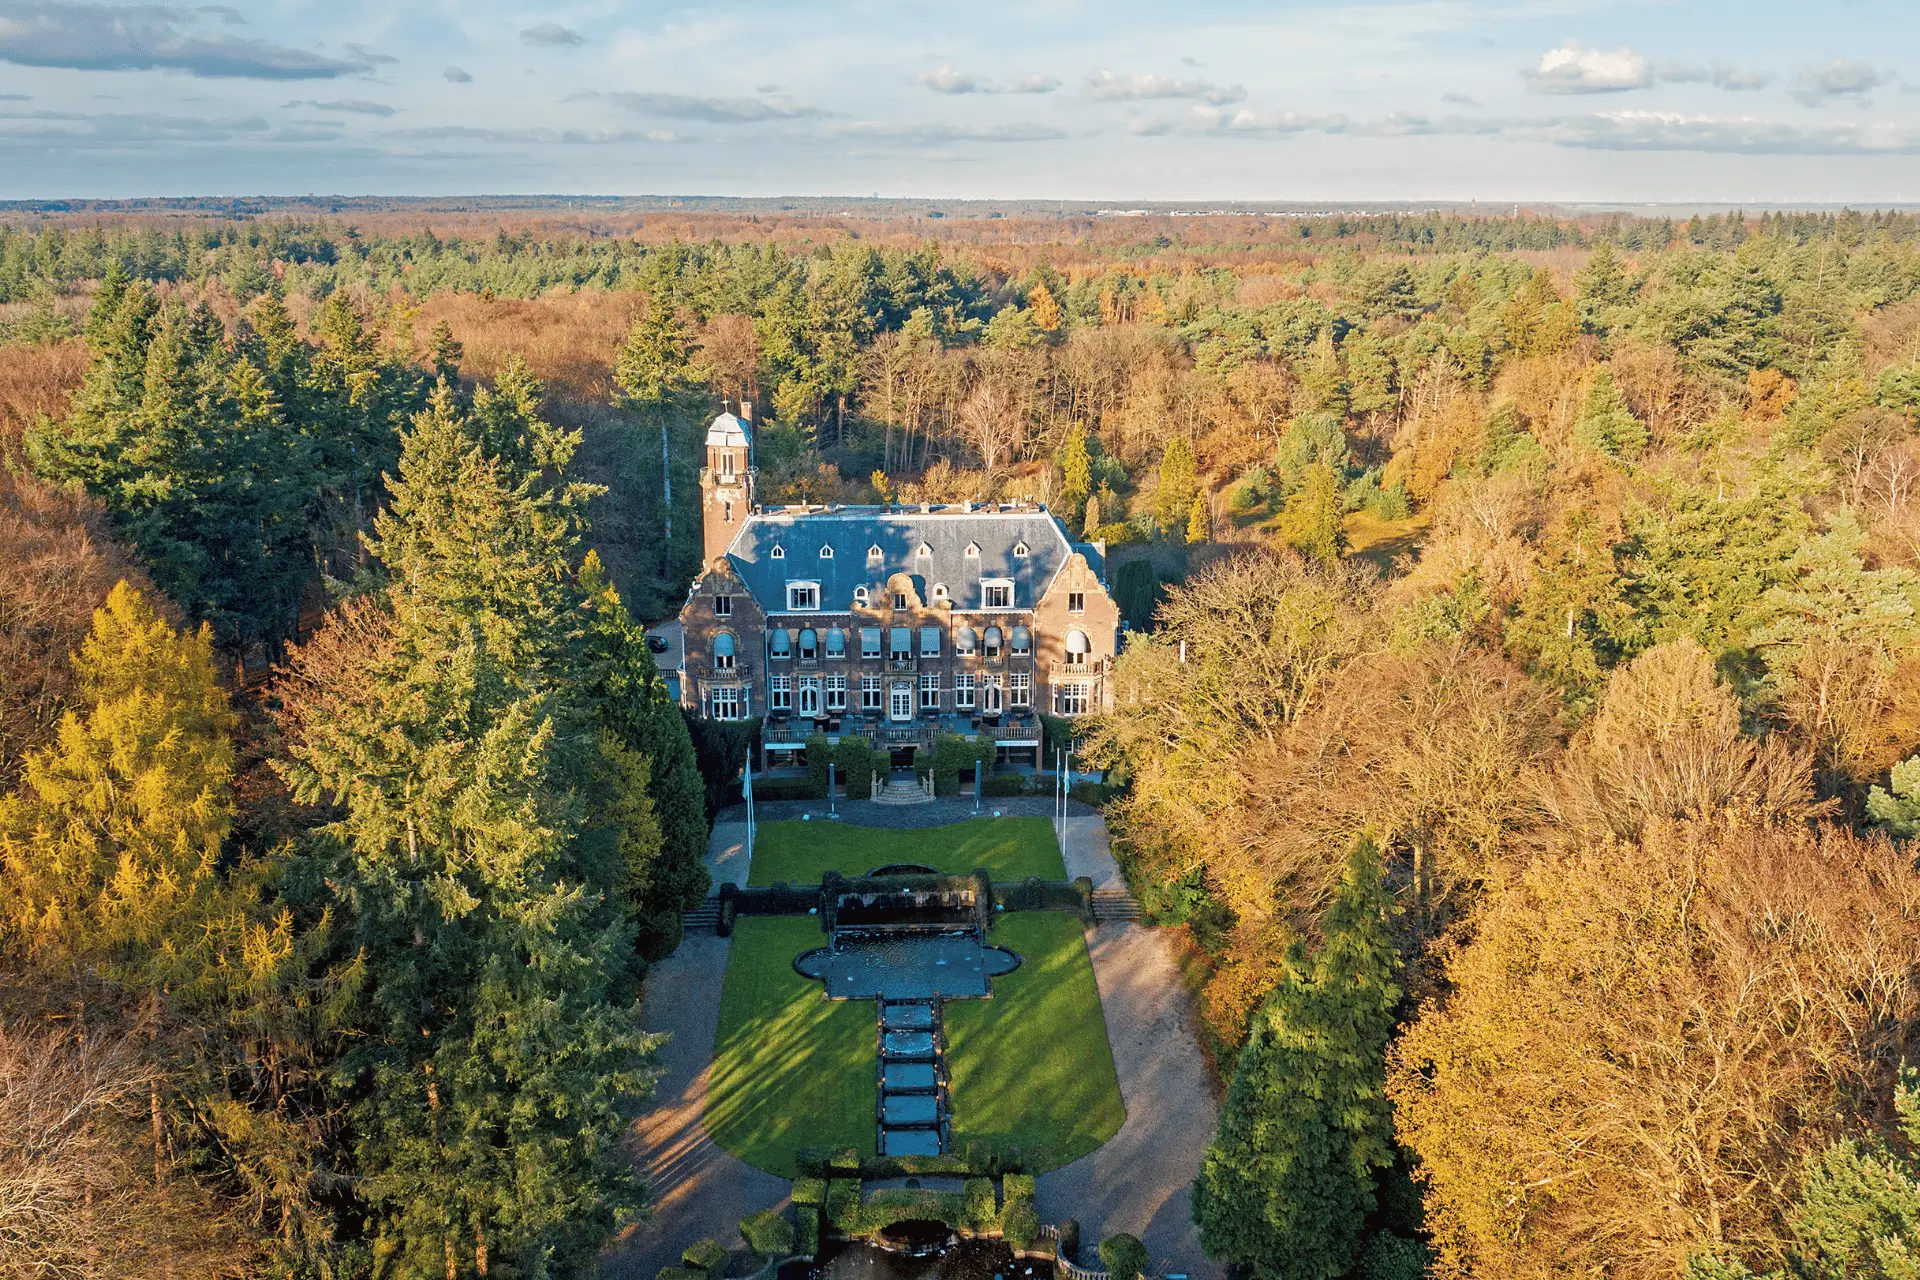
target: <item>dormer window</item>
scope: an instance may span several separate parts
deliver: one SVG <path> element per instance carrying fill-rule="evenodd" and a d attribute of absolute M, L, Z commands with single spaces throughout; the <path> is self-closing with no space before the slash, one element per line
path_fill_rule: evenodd
<path fill-rule="evenodd" d="M 883 559 L 883 553 L 881 548 L 877 544 L 869 547 L 867 553 L 867 558 L 870 565 L 879 565 Z"/>
<path fill-rule="evenodd" d="M 937 602 L 946 602 L 949 597 L 948 588 L 943 584 L 935 584 L 931 590 L 931 598 Z"/>
<path fill-rule="evenodd" d="M 1029 549 L 1024 542 L 1017 542 L 1014 547 L 1012 553 L 1016 558 L 1023 558 L 1027 557 L 1029 553 Z"/>
<path fill-rule="evenodd" d="M 776 545 L 771 548 L 770 555 L 770 559 L 780 560 L 785 558 L 784 548 L 780 545 Z"/>
<path fill-rule="evenodd" d="M 967 559 L 978 559 L 981 553 L 978 545 L 970 543 L 966 548 L 964 554 Z"/>
<path fill-rule="evenodd" d="M 796 581 L 787 583 L 787 610 L 792 611 L 815 611 L 819 609 L 819 583 Z"/>
<path fill-rule="evenodd" d="M 868 606 L 870 598 L 868 588 L 864 586 L 859 586 L 854 589 L 853 594 L 853 600 L 856 605 L 863 607 Z"/>
<path fill-rule="evenodd" d="M 833 548 L 829 545 L 820 547 L 819 558 L 824 559 L 832 559 L 834 556 Z"/>
<path fill-rule="evenodd" d="M 916 557 L 923 559 L 930 558 L 933 553 L 930 545 L 923 543 L 917 549 L 915 553 Z"/>
<path fill-rule="evenodd" d="M 981 583 L 982 595 L 982 607 L 989 609 L 1004 609 L 1013 607 L 1013 593 L 1014 585 L 1011 580 L 1001 579 L 983 579 Z"/>

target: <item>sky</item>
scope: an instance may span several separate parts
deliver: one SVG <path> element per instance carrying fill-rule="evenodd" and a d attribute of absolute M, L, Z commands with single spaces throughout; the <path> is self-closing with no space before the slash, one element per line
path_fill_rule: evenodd
<path fill-rule="evenodd" d="M 0 199 L 215 195 L 408 194 L 814 195 L 1139 201 L 1742 202 L 1750 205 L 1920 202 L 1920 0 L 1412 0 L 1354 4 L 1269 0 L 971 0 L 728 0 L 527 4 L 341 0 L 167 6 L 0 0 Z"/>

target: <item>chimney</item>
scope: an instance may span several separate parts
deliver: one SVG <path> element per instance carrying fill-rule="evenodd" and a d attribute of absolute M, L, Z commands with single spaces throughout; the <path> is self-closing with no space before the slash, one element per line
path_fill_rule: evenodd
<path fill-rule="evenodd" d="M 752 402 L 744 399 L 740 402 L 740 407 L 738 416 L 745 422 L 752 423 L 753 419 L 753 409 Z"/>

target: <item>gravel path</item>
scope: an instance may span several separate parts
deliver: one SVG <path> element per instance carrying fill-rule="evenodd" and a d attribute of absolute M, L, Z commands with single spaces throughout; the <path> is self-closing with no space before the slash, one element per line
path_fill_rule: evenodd
<path fill-rule="evenodd" d="M 1116 1136 L 1092 1154 L 1038 1179 L 1036 1207 L 1043 1222 L 1077 1217 L 1082 1228 L 1082 1262 L 1095 1266 L 1092 1251 L 1100 1239 L 1121 1232 L 1133 1233 L 1146 1244 L 1156 1273 L 1184 1273 L 1198 1280 L 1221 1280 L 1226 1269 L 1205 1257 L 1191 1218 L 1189 1189 L 1214 1130 L 1217 1109 L 1204 1063 L 1191 1031 L 1190 1001 L 1165 937 L 1137 924 L 1109 922 L 1090 932 L 1089 947 L 1126 1111 L 1126 1120 Z"/>

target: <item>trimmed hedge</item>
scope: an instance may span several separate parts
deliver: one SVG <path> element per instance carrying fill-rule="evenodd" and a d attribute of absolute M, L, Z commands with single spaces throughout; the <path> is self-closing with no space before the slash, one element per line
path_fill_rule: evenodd
<path fill-rule="evenodd" d="M 1020 1149 L 976 1141 L 968 1143 L 963 1149 L 936 1156 L 903 1156 L 859 1158 L 850 1148 L 841 1149 L 854 1156 L 852 1165 L 837 1167 L 830 1162 L 830 1153 L 824 1148 L 802 1148 L 795 1156 L 796 1171 L 804 1177 L 819 1179 L 858 1177 L 869 1181 L 909 1176 L 966 1176 L 995 1177 L 1017 1173 L 1025 1167 Z"/>
<path fill-rule="evenodd" d="M 794 1181 L 790 1197 L 793 1204 L 818 1208 L 826 1203 L 827 1185 L 823 1178 L 804 1176 Z"/>
<path fill-rule="evenodd" d="M 1020 882 L 1002 882 L 994 886 L 994 898 L 1006 911 L 1069 911 L 1085 915 L 1089 907 L 1091 884 L 1089 879 L 1085 896 L 1075 884 L 1043 881 L 1035 876 Z"/>
<path fill-rule="evenodd" d="M 816 887 L 807 885 L 795 886 L 782 882 L 769 886 L 749 888 L 737 890 L 736 910 L 743 915 L 804 915 L 820 906 L 820 893 Z"/>
<path fill-rule="evenodd" d="M 779 778 L 775 779 L 755 778 L 753 785 L 754 798 L 758 801 L 793 801 L 823 798 L 815 790 L 811 778 Z"/>
<path fill-rule="evenodd" d="M 658 1269 L 655 1280 L 709 1280 L 708 1272 L 701 1270 L 693 1270 L 676 1266 L 669 1266 Z"/>
<path fill-rule="evenodd" d="M 781 1259 L 793 1255 L 795 1239 L 794 1228 L 778 1209 L 769 1209 L 742 1219 L 739 1225 L 741 1234 L 753 1251 L 763 1259 Z"/>
<path fill-rule="evenodd" d="M 1017 1250 L 1031 1249 L 1039 1235 L 1040 1222 L 1034 1205 L 1028 1200 L 1009 1200 L 1000 1214 L 1002 1235 L 1009 1246 Z"/>
<path fill-rule="evenodd" d="M 995 1229 L 999 1223 L 998 1207 L 992 1182 L 985 1178 L 968 1178 L 964 1184 L 963 1190 L 962 1225 L 975 1232 L 986 1232 Z"/>
<path fill-rule="evenodd" d="M 687 1268 L 712 1280 L 721 1280 L 728 1266 L 729 1258 L 728 1251 L 715 1240 L 710 1238 L 697 1241 L 683 1252 L 682 1262 Z"/>
<path fill-rule="evenodd" d="M 962 1211 L 962 1197 L 954 1193 L 926 1189 L 891 1188 L 877 1191 L 859 1206 L 857 1235 L 881 1230 L 898 1222 L 919 1219 L 937 1220 L 956 1230 L 961 1225 Z"/>
<path fill-rule="evenodd" d="M 827 733 L 814 733 L 806 739 L 809 774 L 814 798 L 826 798 L 828 789 L 828 763 L 835 765 L 835 781 L 843 785 L 847 799 L 867 799 L 871 790 L 871 782 L 876 770 L 883 772 L 889 767 L 890 757 L 884 752 L 875 751 L 865 737 L 852 734 L 842 737 L 837 746 L 829 743 Z"/>
<path fill-rule="evenodd" d="M 800 1205 L 795 1208 L 795 1254 L 813 1259 L 818 1256 L 820 1248 L 821 1227 L 819 1210 L 809 1205 Z"/>
<path fill-rule="evenodd" d="M 931 765 L 936 796 L 951 796 L 959 794 L 961 773 L 971 773 L 976 762 L 982 765 L 983 778 L 992 774 L 996 756 L 995 741 L 983 735 L 972 742 L 959 734 L 942 734 L 936 735 Z"/>
<path fill-rule="evenodd" d="M 1036 1193 L 1036 1178 L 1032 1175 L 1015 1172 L 1004 1175 L 1002 1185 L 1004 1194 L 1009 1201 L 1018 1199 L 1031 1201 Z"/>
<path fill-rule="evenodd" d="M 1069 792 L 1069 798 L 1099 809 L 1103 806 L 1120 794 L 1121 788 L 1110 783 L 1087 781 L 1072 783 Z"/>
<path fill-rule="evenodd" d="M 836 1179 L 829 1184 L 826 1200 L 825 1211 L 826 1220 L 834 1229 L 844 1234 L 857 1234 L 860 1220 L 860 1185 L 858 1181 L 849 1179 Z"/>
<path fill-rule="evenodd" d="M 1098 1248 L 1099 1257 L 1111 1280 L 1138 1280 L 1150 1261 L 1147 1249 L 1137 1237 L 1125 1232 L 1103 1240 Z"/>
<path fill-rule="evenodd" d="M 1029 781 L 1025 776 L 1015 773 L 989 774 L 982 779 L 982 797 L 1010 797 L 1027 795 L 1029 788 Z"/>

